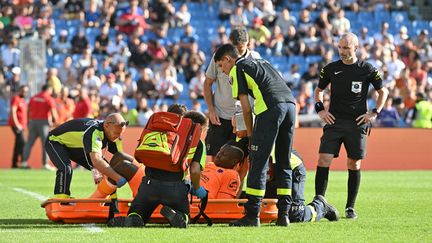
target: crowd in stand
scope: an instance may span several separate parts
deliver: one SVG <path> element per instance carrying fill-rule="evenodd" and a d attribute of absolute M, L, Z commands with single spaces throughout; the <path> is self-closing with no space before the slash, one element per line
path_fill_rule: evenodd
<path fill-rule="evenodd" d="M 204 110 L 203 87 L 206 66 L 215 48 L 227 42 L 230 29 L 237 27 L 247 27 L 250 37 L 250 49 L 258 52 L 277 66 L 296 96 L 300 114 L 313 114 L 313 90 L 318 82 L 320 69 L 326 64 L 338 58 L 336 45 L 339 36 L 348 30 L 360 36 L 359 58 L 370 62 L 382 72 L 385 85 L 390 91 L 390 97 L 377 123 L 382 126 L 407 126 L 405 116 L 416 104 L 418 93 L 426 100 L 432 100 L 432 48 L 430 36 L 431 25 L 412 32 L 412 25 L 394 27 L 395 23 L 385 18 L 379 22 L 379 31 L 372 32 L 369 25 L 358 21 L 362 13 L 369 13 L 373 16 L 382 16 L 378 13 L 399 13 L 403 16 L 408 16 L 404 5 L 392 6 L 389 1 L 336 1 L 282 1 L 260 0 L 239 1 L 227 0 L 204 2 L 181 2 L 166 0 L 104 0 L 49 0 L 12 0 L 0 0 L 0 120 L 6 121 L 11 97 L 19 90 L 19 85 L 32 80 L 20 80 L 20 52 L 18 45 L 21 38 L 35 35 L 45 41 L 47 50 L 47 83 L 52 86 L 59 117 L 58 123 L 77 117 L 102 117 L 114 111 L 122 112 L 131 125 L 144 126 L 152 112 L 166 109 L 173 102 L 184 103 L 194 110 Z M 192 11 L 188 8 L 206 5 L 200 9 L 211 23 L 210 36 L 203 36 L 203 25 L 196 26 L 194 21 L 196 10 Z M 323 98 L 328 103 L 329 95 Z M 370 97 L 375 95 L 371 90 Z"/>

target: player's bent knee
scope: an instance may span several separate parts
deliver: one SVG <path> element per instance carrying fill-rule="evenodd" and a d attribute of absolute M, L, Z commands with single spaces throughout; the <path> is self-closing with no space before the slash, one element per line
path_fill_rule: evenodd
<path fill-rule="evenodd" d="M 133 159 L 132 161 L 128 160 L 127 156 L 122 156 L 126 154 L 122 153 L 116 153 L 113 157 L 110 162 L 110 166 L 119 174 L 124 177 L 129 181 L 136 173 L 138 169 L 138 167 L 132 163 Z"/>

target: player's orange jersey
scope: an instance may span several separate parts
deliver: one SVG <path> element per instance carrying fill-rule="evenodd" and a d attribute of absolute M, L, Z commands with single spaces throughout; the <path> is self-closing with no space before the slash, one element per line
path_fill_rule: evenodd
<path fill-rule="evenodd" d="M 237 193 L 240 188 L 240 178 L 238 172 L 234 170 L 230 169 L 225 169 L 217 166 L 211 162 L 206 164 L 204 171 L 201 174 L 201 184 L 208 192 L 208 199 L 232 199 L 236 198 Z"/>

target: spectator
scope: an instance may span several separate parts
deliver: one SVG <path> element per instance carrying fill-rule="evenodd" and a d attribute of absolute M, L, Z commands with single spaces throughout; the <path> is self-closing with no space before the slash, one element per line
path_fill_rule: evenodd
<path fill-rule="evenodd" d="M 51 36 L 55 36 L 55 23 L 51 15 L 52 14 L 52 10 L 50 5 L 46 5 L 40 9 L 39 13 L 33 15 L 37 16 L 35 20 L 36 24 L 36 28 L 39 32 L 40 33 L 47 33 Z"/>
<path fill-rule="evenodd" d="M 49 68 L 47 72 L 47 85 L 49 85 L 53 90 L 52 96 L 55 97 L 57 97 L 60 93 L 62 85 L 62 84 L 59 78 L 58 77 L 58 72 L 57 68 Z"/>
<path fill-rule="evenodd" d="M 319 16 L 315 19 L 314 24 L 317 29 L 319 33 L 324 31 L 328 31 L 332 29 L 332 24 L 330 23 L 328 11 L 327 9 L 323 9 L 322 11 L 321 9 Z"/>
<path fill-rule="evenodd" d="M 153 99 L 157 97 L 158 95 L 156 88 L 156 84 L 153 78 L 153 72 L 148 68 L 141 68 L 140 71 L 140 77 L 137 82 L 137 90 L 138 96 L 143 97 L 149 98 Z"/>
<path fill-rule="evenodd" d="M 129 63 L 128 61 L 129 66 L 134 67 L 138 69 L 145 68 L 143 67 L 148 67 L 150 63 L 151 63 L 153 59 L 151 55 L 148 51 L 147 44 L 143 42 L 141 42 L 138 47 L 136 51 L 132 53 L 129 59 Z"/>
<path fill-rule="evenodd" d="M 227 43 L 229 42 L 229 38 L 226 32 L 226 29 L 224 25 L 220 25 L 217 29 L 217 34 L 212 40 L 212 52 L 216 51 L 216 49 L 222 45 Z"/>
<path fill-rule="evenodd" d="M 91 101 L 89 98 L 88 93 L 88 89 L 84 87 L 78 89 L 79 93 L 78 96 L 78 100 L 75 106 L 75 107 L 74 111 L 72 115 L 74 119 L 81 118 L 92 118 L 92 108 Z"/>
<path fill-rule="evenodd" d="M 54 54 L 59 54 L 59 53 L 63 54 L 67 54 L 71 52 L 72 46 L 68 39 L 68 31 L 66 30 L 62 30 L 61 29 L 59 38 L 56 42 L 55 40 L 52 47 Z"/>
<path fill-rule="evenodd" d="M 382 22 L 380 32 L 376 33 L 373 35 L 375 42 L 382 42 L 384 38 L 384 36 L 387 36 L 393 44 L 394 37 L 393 39 L 393 35 L 389 32 L 389 23 L 387 22 Z"/>
<path fill-rule="evenodd" d="M 77 35 L 74 36 L 71 41 L 72 50 L 72 54 L 81 54 L 83 53 L 85 49 L 89 48 L 89 42 L 86 36 L 85 35 L 85 30 L 82 28 L 80 28 L 77 34 Z"/>
<path fill-rule="evenodd" d="M 315 26 L 311 26 L 306 35 L 303 39 L 303 42 L 305 46 L 305 49 L 304 54 L 307 55 L 319 55 L 320 53 L 321 52 L 319 42 L 320 44 L 321 40 L 317 35 Z"/>
<path fill-rule="evenodd" d="M 32 32 L 33 22 L 32 12 L 32 8 L 24 6 L 19 9 L 19 12 L 15 19 L 17 25 L 23 32 L 28 33 Z"/>
<path fill-rule="evenodd" d="M 172 3 L 168 0 L 155 0 L 150 6 L 150 17 L 153 23 L 153 28 L 155 29 L 158 27 L 168 28 L 171 16 L 175 15 L 175 8 Z"/>
<path fill-rule="evenodd" d="M 96 75 L 95 70 L 93 67 L 90 67 L 86 68 L 83 74 L 83 78 L 82 85 L 87 88 L 91 88 L 90 89 L 94 88 L 98 89 L 101 86 L 102 82 L 100 78 Z"/>
<path fill-rule="evenodd" d="M 394 42 L 395 46 L 399 46 L 403 45 L 404 42 L 409 38 L 408 34 L 408 30 L 406 26 L 402 25 L 404 26 L 401 26 L 398 34 L 394 38 Z"/>
<path fill-rule="evenodd" d="M 13 76 L 9 79 L 7 81 L 8 87 L 9 85 L 10 92 L 15 93 L 19 90 L 20 85 L 21 69 L 18 67 L 13 67 L 11 71 L 12 75 Z"/>
<path fill-rule="evenodd" d="M 147 27 L 147 26 L 144 18 L 145 17 L 138 13 L 138 7 L 137 2 L 139 1 L 133 1 L 130 6 L 130 11 L 121 15 L 117 22 L 118 30 L 118 31 L 127 35 L 131 34 L 137 30 L 139 31 L 139 34 L 143 35 L 144 31 Z"/>
<path fill-rule="evenodd" d="M 414 106 L 415 100 L 410 99 L 412 92 L 415 96 L 416 84 L 416 80 L 412 77 L 411 76 L 411 72 L 409 68 L 405 68 L 402 72 L 400 78 L 396 79 L 396 86 L 400 92 L 401 97 L 404 103 L 405 108 L 411 108 Z"/>
<path fill-rule="evenodd" d="M 300 82 L 301 76 L 299 72 L 299 65 L 294 63 L 295 64 L 291 64 L 290 71 L 288 72 L 283 73 L 283 77 L 285 81 L 286 80 L 288 86 L 293 92 L 294 93 L 300 89 Z"/>
<path fill-rule="evenodd" d="M 301 10 L 299 19 L 297 23 L 297 31 L 300 37 L 304 37 L 306 34 L 308 30 L 313 24 L 313 23 L 310 17 L 310 12 L 308 9 L 305 9 Z"/>
<path fill-rule="evenodd" d="M 150 117 L 153 113 L 152 109 L 149 107 L 148 106 L 147 100 L 145 97 L 141 97 L 138 102 L 137 110 L 138 112 L 137 116 L 137 120 L 138 126 L 145 127 Z"/>
<path fill-rule="evenodd" d="M 276 21 L 275 25 L 279 27 L 283 35 L 287 35 L 288 33 L 288 28 L 291 26 L 295 26 L 296 24 L 296 20 L 292 15 L 291 17 L 290 12 L 288 8 L 283 8 L 281 12 Z"/>
<path fill-rule="evenodd" d="M 175 22 L 175 27 L 182 27 L 190 23 L 191 15 L 189 11 L 186 3 L 182 3 L 178 11 L 175 14 L 175 18 L 174 16 Z"/>
<path fill-rule="evenodd" d="M 70 98 L 69 97 L 69 88 L 65 87 L 62 87 L 58 97 L 56 99 L 55 97 L 56 109 L 58 116 L 58 118 L 54 126 L 56 127 L 61 124 L 69 120 L 73 119 L 73 113 L 75 109 L 75 102 Z"/>
<path fill-rule="evenodd" d="M 262 18 L 264 23 L 268 24 L 273 26 L 275 20 L 276 14 L 272 0 L 261 0 L 260 3 L 260 9 L 262 10 L 262 14 L 261 18 Z"/>
<path fill-rule="evenodd" d="M 157 90 L 159 94 L 159 98 L 163 99 L 164 98 L 168 98 L 176 100 L 178 99 L 178 97 L 183 90 L 183 85 L 179 83 L 178 82 L 172 74 L 169 68 L 165 68 L 160 71 L 160 72 L 156 74 L 156 90 Z"/>
<path fill-rule="evenodd" d="M 149 55 L 151 58 L 153 64 L 160 64 L 168 57 L 168 53 L 166 49 L 160 44 L 159 40 L 150 40 L 148 43 L 147 51 Z"/>
<path fill-rule="evenodd" d="M 230 20 L 231 28 L 241 27 L 245 27 L 248 26 L 247 18 L 243 12 L 243 6 L 241 5 L 237 5 L 235 8 L 235 9 L 231 15 L 230 16 Z"/>
<path fill-rule="evenodd" d="M 98 28 L 101 21 L 100 20 L 101 14 L 98 10 L 98 6 L 96 1 L 90 1 L 88 9 L 85 11 L 84 18 L 85 22 L 85 26 L 91 28 Z"/>
<path fill-rule="evenodd" d="M 411 72 L 410 76 L 414 78 L 416 82 L 416 86 L 417 86 L 416 92 L 419 92 L 424 93 L 426 88 L 427 82 L 427 72 L 423 69 L 422 65 L 423 65 L 422 61 L 418 59 L 418 60 L 415 61 L 414 66 L 414 67 L 411 71 Z"/>
<path fill-rule="evenodd" d="M 373 46 L 374 42 L 375 41 L 373 37 L 368 34 L 368 29 L 367 27 L 363 27 L 360 29 L 359 42 L 359 46 L 363 47 L 366 46 Z"/>
<path fill-rule="evenodd" d="M 203 99 L 204 97 L 203 89 L 205 78 L 205 72 L 204 72 L 201 67 L 196 74 L 191 80 L 189 84 L 189 98 L 192 100 L 199 99 Z"/>
<path fill-rule="evenodd" d="M 221 21 L 229 20 L 231 15 L 232 14 L 235 7 L 235 1 L 233 0 L 221 0 L 219 3 L 219 14 L 218 16 Z"/>
<path fill-rule="evenodd" d="M 77 69 L 80 71 L 82 71 L 86 69 L 86 68 L 91 66 L 92 62 L 92 51 L 90 48 L 86 48 L 82 53 L 82 55 L 77 57 L 79 57 L 79 58 L 76 64 Z"/>
<path fill-rule="evenodd" d="M 67 0 L 67 1 L 64 7 L 64 18 L 67 19 L 74 19 L 83 20 L 84 18 L 84 8 L 83 1 L 73 0 Z"/>
<path fill-rule="evenodd" d="M 101 33 L 96 37 L 94 46 L 93 51 L 94 54 L 101 54 L 106 55 L 108 54 L 107 49 L 110 42 L 109 31 L 109 26 L 110 25 L 106 24 L 101 28 Z"/>
<path fill-rule="evenodd" d="M 182 36 L 180 37 L 179 46 L 180 50 L 180 54 L 182 54 L 185 52 L 189 52 L 191 49 L 192 43 L 198 42 L 198 36 L 193 33 L 193 31 L 194 31 L 192 26 L 188 24 L 184 26 L 184 32 Z"/>
<path fill-rule="evenodd" d="M 391 60 L 390 60 L 387 62 L 386 63 L 387 69 L 389 73 L 389 76 L 394 79 L 399 78 L 403 69 L 405 69 L 405 64 L 401 61 L 397 52 L 398 51 L 392 51 L 391 54 Z"/>
<path fill-rule="evenodd" d="M 183 70 L 185 77 L 187 83 L 190 83 L 191 79 L 196 75 L 198 71 L 205 63 L 205 54 L 201 51 L 198 48 L 198 44 L 194 42 L 191 46 L 191 48 L 190 52 L 185 52 L 182 56 L 180 64 Z"/>
<path fill-rule="evenodd" d="M 132 77 L 130 73 L 126 73 L 124 82 L 122 83 L 123 91 L 123 92 L 125 99 L 135 99 L 137 92 L 137 84 L 132 79 Z"/>
<path fill-rule="evenodd" d="M 18 40 L 14 38 L 12 38 L 8 43 L 1 46 L 0 48 L 1 62 L 2 62 L 4 67 L 13 68 L 11 67 L 19 66 L 20 49 L 18 49 Z"/>
<path fill-rule="evenodd" d="M 100 96 L 102 100 L 106 100 L 110 102 L 112 101 L 114 97 L 117 97 L 122 98 L 123 96 L 123 90 L 120 84 L 116 83 L 116 75 L 112 73 L 108 74 L 106 82 L 101 85 L 99 92 L 100 92 Z"/>
<path fill-rule="evenodd" d="M 257 46 L 266 45 L 271 36 L 271 32 L 270 31 L 267 27 L 263 25 L 263 21 L 262 19 L 258 17 L 253 20 L 253 26 L 248 32 L 250 39 L 255 39 L 256 43 Z"/>
<path fill-rule="evenodd" d="M 397 127 L 399 123 L 399 115 L 397 111 L 393 106 L 393 99 L 392 97 L 388 97 L 386 101 L 385 105 L 379 114 L 377 118 L 376 123 L 381 127 Z"/>
<path fill-rule="evenodd" d="M 255 1 L 247 1 L 246 6 L 244 12 L 245 17 L 246 15 L 246 19 L 249 24 L 248 28 L 249 27 L 252 27 L 253 19 L 255 19 L 257 17 L 261 18 L 263 15 L 262 11 L 255 5 Z"/>
<path fill-rule="evenodd" d="M 122 33 L 118 32 L 116 35 L 115 41 L 109 41 L 109 43 L 106 50 L 108 54 L 112 56 L 113 55 L 118 54 L 122 52 L 122 48 L 127 48 L 127 44 L 124 40 L 123 41 L 124 37 Z"/>
<path fill-rule="evenodd" d="M 414 42 L 414 43 L 417 48 L 417 52 L 419 53 L 420 58 L 423 62 L 430 61 L 432 60 L 432 48 L 431 41 L 429 38 L 429 33 L 427 29 L 422 29 L 424 30 L 421 30 L 419 35 L 415 41 Z"/>
<path fill-rule="evenodd" d="M 129 125 L 134 126 L 138 125 L 138 112 L 136 108 L 129 109 L 127 105 L 126 104 L 122 102 L 120 105 L 120 112 L 124 119 L 129 122 Z"/>
<path fill-rule="evenodd" d="M 301 39 L 300 35 L 298 35 L 295 27 L 294 26 L 290 26 L 289 28 L 288 26 L 288 34 L 289 35 L 285 36 L 284 43 L 285 48 L 284 49 L 284 53 L 289 56 L 299 55 L 303 54 L 305 50 L 305 46 L 303 41 L 300 41 Z"/>
<path fill-rule="evenodd" d="M 345 33 L 350 31 L 351 27 L 350 22 L 345 16 L 345 11 L 341 9 L 338 10 L 337 15 L 331 22 L 332 27 L 332 31 L 333 35 L 338 36 L 340 36 Z"/>
<path fill-rule="evenodd" d="M 58 70 L 58 76 L 63 85 L 67 87 L 71 90 L 74 89 L 77 84 L 77 79 L 78 75 L 76 70 L 72 65 L 72 57 L 70 56 L 66 56 L 63 61 L 63 65 L 60 67 L 63 67 Z"/>

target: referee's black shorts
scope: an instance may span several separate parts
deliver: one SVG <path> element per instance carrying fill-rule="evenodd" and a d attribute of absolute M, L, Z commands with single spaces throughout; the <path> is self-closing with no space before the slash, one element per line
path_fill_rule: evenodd
<path fill-rule="evenodd" d="M 206 149 L 207 155 L 210 155 L 215 156 L 222 146 L 230 140 L 235 140 L 236 135 L 233 132 L 233 127 L 231 121 L 232 120 L 228 120 L 220 118 L 221 125 L 214 125 L 210 123 L 208 132 L 206 138 Z"/>
<path fill-rule="evenodd" d="M 349 158 L 357 160 L 364 159 L 366 155 L 366 147 L 368 124 L 357 125 L 355 121 L 349 120 L 340 119 L 336 119 L 334 124 L 330 125 L 328 124 L 324 126 L 323 130 L 323 134 L 321 138 L 321 142 L 319 150 L 319 153 L 333 154 L 335 158 L 339 156 L 340 147 L 342 143 L 344 144 L 348 157 Z"/>

